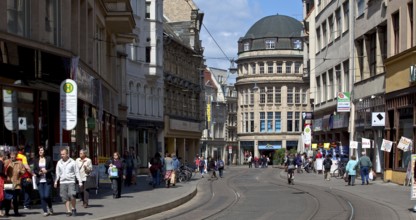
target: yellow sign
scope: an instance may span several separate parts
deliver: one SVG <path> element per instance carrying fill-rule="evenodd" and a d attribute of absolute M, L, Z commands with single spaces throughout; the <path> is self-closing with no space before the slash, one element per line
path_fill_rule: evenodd
<path fill-rule="evenodd" d="M 73 83 L 72 85 L 70 82 L 68 82 L 64 84 L 63 87 L 63 91 L 66 93 L 71 93 L 74 89 Z"/>
<path fill-rule="evenodd" d="M 317 143 L 312 143 L 312 149 L 317 149 Z"/>
<path fill-rule="evenodd" d="M 206 112 L 207 116 L 207 121 L 210 122 L 211 120 L 211 104 L 207 104 L 207 114 Z"/>
<path fill-rule="evenodd" d="M 324 143 L 324 149 L 329 149 L 330 147 L 330 143 Z"/>

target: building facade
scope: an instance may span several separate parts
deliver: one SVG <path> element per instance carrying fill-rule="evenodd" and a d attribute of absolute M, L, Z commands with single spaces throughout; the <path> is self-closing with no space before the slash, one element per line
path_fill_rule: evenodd
<path fill-rule="evenodd" d="M 200 142 L 203 126 L 203 119 L 204 115 L 202 87 L 203 79 L 202 70 L 204 69 L 203 56 L 203 50 L 199 36 L 200 31 L 203 19 L 203 15 L 192 1 L 173 0 L 171 1 L 164 1 L 164 13 L 165 17 L 164 28 L 164 90 L 165 95 L 164 110 L 164 143 L 163 152 L 175 153 L 183 162 L 188 161 L 193 161 L 196 154 L 200 154 Z"/>
<path fill-rule="evenodd" d="M 303 51 L 301 33 L 303 28 L 301 22 L 291 17 L 280 15 L 274 15 L 265 17 L 256 22 L 238 42 L 238 75 L 235 87 L 238 93 L 237 134 L 239 146 L 237 160 L 239 164 L 244 163 L 250 153 L 256 157 L 263 155 L 271 157 L 276 149 L 284 148 L 289 150 L 297 148 L 300 135 L 303 129 L 302 113 L 311 111 L 311 106 L 309 102 L 309 82 L 303 78 Z"/>
<path fill-rule="evenodd" d="M 132 1 L 133 14 L 136 22 L 134 33 L 136 37 L 134 42 L 126 46 L 128 59 L 127 62 L 126 78 L 123 89 L 126 95 L 127 117 L 126 129 L 128 129 L 125 146 L 134 149 L 141 158 L 141 166 L 147 167 L 150 158 L 154 156 L 156 152 L 162 152 L 162 147 L 164 143 L 163 133 L 164 123 L 163 103 L 164 99 L 163 62 L 163 1 L 159 0 L 149 0 L 145 1 Z"/>
<path fill-rule="evenodd" d="M 121 94 L 121 76 L 125 75 L 125 57 L 122 45 L 133 40 L 128 34 L 132 33 L 135 24 L 129 0 L 109 1 L 105 0 L 85 1 L 87 0 L 59 1 L 42 1 L 34 3 L 30 1 L 0 1 L 1 14 L 0 25 L 1 65 L 0 70 L 1 104 L 0 135 L 0 143 L 13 146 L 22 144 L 32 151 L 42 144 L 58 159 L 60 144 L 70 146 L 71 154 L 76 156 L 79 149 L 85 148 L 96 165 L 101 158 L 107 157 L 122 147 L 122 126 L 117 120 L 125 115 L 125 111 L 119 98 Z M 66 79 L 73 79 L 78 86 L 76 127 L 68 131 L 64 130 L 60 136 L 60 83 Z M 17 120 L 26 121 L 25 126 L 18 127 Z"/>
<path fill-rule="evenodd" d="M 386 74 L 385 76 L 386 80 L 385 97 L 386 107 L 385 109 L 386 121 L 384 134 L 386 139 L 398 143 L 402 137 L 408 138 L 415 144 L 415 113 L 416 107 L 415 96 L 416 86 L 415 82 L 416 46 L 416 38 L 415 31 L 416 29 L 415 18 L 416 1 L 412 0 L 408 1 L 402 0 L 397 1 L 388 1 L 387 6 L 387 59 L 385 60 Z M 397 144 L 395 144 L 390 152 L 384 152 L 384 179 L 400 184 L 403 184 L 406 178 L 406 172 L 410 161 L 410 155 L 416 151 L 413 143 L 411 149 L 405 152 L 397 148 Z"/>

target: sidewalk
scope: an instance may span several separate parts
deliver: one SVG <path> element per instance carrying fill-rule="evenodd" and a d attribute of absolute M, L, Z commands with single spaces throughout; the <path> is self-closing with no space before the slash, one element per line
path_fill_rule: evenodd
<path fill-rule="evenodd" d="M 77 219 L 137 219 L 152 215 L 166 210 L 175 207 L 188 201 L 194 197 L 196 193 L 196 189 L 199 178 L 198 174 L 190 182 L 177 183 L 175 187 L 165 188 L 163 183 L 160 187 L 154 189 L 146 181 L 146 176 L 140 174 L 137 178 L 137 184 L 129 187 L 122 187 L 122 191 L 121 198 L 117 199 L 113 199 L 110 184 L 106 181 L 100 184 L 100 190 L 96 196 L 95 189 L 90 195 L 89 208 L 83 208 L 81 203 L 77 198 Z M 40 205 L 33 206 L 30 210 L 19 209 L 20 213 L 25 216 L 19 217 L 0 218 L 1 219 L 60 219 L 73 218 L 65 216 L 66 210 L 64 203 L 53 203 L 54 215 L 43 218 L 43 212 Z M 12 209 L 9 214 L 13 214 Z"/>

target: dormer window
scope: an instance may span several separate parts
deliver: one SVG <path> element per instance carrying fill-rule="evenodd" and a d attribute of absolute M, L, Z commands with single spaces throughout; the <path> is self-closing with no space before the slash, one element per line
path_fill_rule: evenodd
<path fill-rule="evenodd" d="M 266 49 L 275 49 L 275 40 L 269 39 L 267 40 L 265 40 L 265 45 Z"/>
<path fill-rule="evenodd" d="M 250 43 L 249 42 L 245 42 L 243 45 L 243 51 L 249 51 L 250 49 Z"/>

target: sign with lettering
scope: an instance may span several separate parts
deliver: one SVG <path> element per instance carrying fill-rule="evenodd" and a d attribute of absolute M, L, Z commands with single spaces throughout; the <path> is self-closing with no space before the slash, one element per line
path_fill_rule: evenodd
<path fill-rule="evenodd" d="M 76 82 L 70 79 L 66 79 L 61 83 L 60 88 L 60 121 L 62 128 L 66 130 L 70 130 L 74 129 L 77 123 L 77 86 Z"/>

